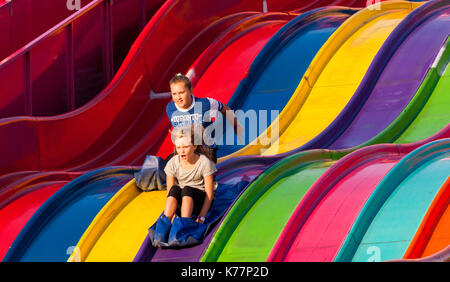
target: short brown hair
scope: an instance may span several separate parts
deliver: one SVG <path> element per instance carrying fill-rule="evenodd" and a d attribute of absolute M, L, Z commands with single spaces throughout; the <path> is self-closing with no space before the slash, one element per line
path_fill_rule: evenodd
<path fill-rule="evenodd" d="M 171 85 L 179 82 L 183 82 L 185 83 L 185 87 L 192 91 L 192 84 L 189 78 L 186 76 L 180 73 L 178 73 L 171 79 L 169 84 Z"/>

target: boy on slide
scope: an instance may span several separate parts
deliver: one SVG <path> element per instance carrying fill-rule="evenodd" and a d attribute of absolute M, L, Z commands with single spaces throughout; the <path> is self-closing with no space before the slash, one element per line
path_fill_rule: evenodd
<path fill-rule="evenodd" d="M 194 220 L 202 226 L 205 222 L 205 218 L 212 205 L 217 184 L 214 180 L 213 175 L 217 170 L 215 163 L 204 154 L 202 146 L 193 145 L 194 136 L 190 127 L 186 130 L 178 131 L 173 131 L 174 142 L 176 149 L 176 153 L 167 163 L 164 170 L 166 174 L 167 194 L 165 208 L 162 215 L 158 219 L 155 225 L 153 234 L 150 227 L 150 230 L 152 243 L 154 247 L 168 246 L 170 237 L 176 236 L 181 229 L 173 226 L 175 219 L 179 222 L 182 220 Z M 177 214 L 182 216 L 177 219 Z"/>
<path fill-rule="evenodd" d="M 170 80 L 170 88 L 173 100 L 166 106 L 166 112 L 174 129 L 185 128 L 190 126 L 201 125 L 203 131 L 213 123 L 212 119 L 217 118 L 219 113 L 225 116 L 232 125 L 233 123 L 233 128 L 239 139 L 242 137 L 243 130 L 232 110 L 225 104 L 211 98 L 198 98 L 193 95 L 191 82 L 189 78 L 179 73 Z M 216 132 L 212 131 L 210 137 L 205 140 L 204 135 L 202 139 L 205 150 L 210 151 L 213 156 L 214 163 L 217 163 L 217 150 L 218 148 L 213 139 Z M 165 160 L 169 160 L 174 154 L 172 154 Z"/>
<path fill-rule="evenodd" d="M 177 209 L 181 217 L 190 218 L 193 214 L 197 216 L 197 222 L 204 223 L 205 217 L 211 206 L 217 184 L 213 178 L 213 174 L 217 171 L 215 163 L 203 152 L 203 147 L 194 145 L 193 146 L 194 136 L 191 132 L 190 128 L 183 133 L 178 131 L 176 134 L 174 143 L 176 147 L 176 153 L 168 162 L 164 170 L 166 174 L 167 197 L 164 215 L 172 222 Z"/>

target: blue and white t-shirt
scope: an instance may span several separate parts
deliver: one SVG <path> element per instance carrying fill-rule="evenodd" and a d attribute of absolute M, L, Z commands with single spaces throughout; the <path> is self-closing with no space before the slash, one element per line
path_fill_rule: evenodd
<path fill-rule="evenodd" d="M 213 123 L 212 118 L 217 118 L 219 113 L 223 108 L 223 104 L 215 99 L 209 98 L 197 98 L 193 96 L 193 102 L 190 107 L 186 109 L 182 109 L 177 106 L 173 101 L 168 104 L 166 108 L 166 112 L 174 129 L 184 128 L 192 125 L 201 124 L 205 129 Z M 217 148 L 217 144 L 213 144 L 209 147 Z M 211 137 L 214 138 L 214 131 Z"/>

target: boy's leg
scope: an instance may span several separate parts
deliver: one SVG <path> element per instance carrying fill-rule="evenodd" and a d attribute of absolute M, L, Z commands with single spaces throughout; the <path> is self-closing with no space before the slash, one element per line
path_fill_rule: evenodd
<path fill-rule="evenodd" d="M 181 213 L 181 217 L 191 217 L 193 212 L 194 204 L 193 198 L 189 196 L 185 196 L 183 197 L 182 198 Z"/>
<path fill-rule="evenodd" d="M 181 188 L 175 185 L 173 186 L 172 186 L 170 190 L 166 200 L 166 204 L 164 212 L 164 215 L 172 221 L 177 209 L 178 205 L 181 201 L 182 197 L 181 196 Z"/>
<path fill-rule="evenodd" d="M 200 190 L 201 189 L 194 188 L 187 186 L 182 189 L 182 197 L 181 216 L 184 217 L 191 217 L 193 214 L 197 215 L 200 213 L 206 194 L 205 192 Z"/>

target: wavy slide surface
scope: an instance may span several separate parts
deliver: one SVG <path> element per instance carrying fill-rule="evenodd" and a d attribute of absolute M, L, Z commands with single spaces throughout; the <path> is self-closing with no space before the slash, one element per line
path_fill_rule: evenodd
<path fill-rule="evenodd" d="M 450 136 L 449 127 L 448 126 L 438 134 L 419 142 L 406 145 L 399 145 L 389 144 L 375 145 L 360 149 L 348 155 L 334 164 L 310 189 L 295 210 L 278 240 L 268 259 L 270 261 L 332 261 L 343 243 L 351 227 L 367 200 L 376 188 L 375 188 L 386 175 L 400 160 L 413 150 L 433 140 Z"/>
<path fill-rule="evenodd" d="M 326 30 L 329 28 L 329 24 L 320 24 L 325 21 L 317 16 L 319 15 L 326 16 L 331 21 L 336 19 L 342 21 L 339 17 L 342 17 L 341 10 L 332 9 L 329 11 L 318 11 L 311 15 L 308 13 L 303 16 L 299 16 L 297 19 L 292 21 L 287 25 L 276 35 L 272 39 L 266 46 L 264 50 L 261 52 L 250 70 L 249 77 L 255 75 L 255 71 L 251 70 L 258 70 L 253 66 L 261 64 L 261 62 L 255 63 L 259 60 L 266 60 L 271 59 L 276 62 L 270 62 L 274 64 L 280 61 L 280 56 L 266 56 L 269 58 L 263 57 L 267 54 L 274 51 L 267 48 L 279 50 L 282 48 L 275 45 L 280 41 L 286 40 L 284 36 L 288 33 L 289 38 L 307 40 L 308 36 L 308 33 L 304 33 L 304 29 L 308 30 L 309 29 L 304 27 L 314 26 Z M 167 260 L 171 261 L 178 260 L 198 260 L 200 256 L 205 244 L 198 246 L 185 252 L 184 251 L 178 252 L 172 252 L 168 249 L 166 254 L 166 252 L 159 250 L 150 256 L 139 258 L 137 260 L 153 260 L 158 261 Z M 294 25 L 302 23 L 301 27 L 297 33 L 292 32 Z M 145 222 L 141 224 L 143 227 L 141 231 L 145 237 L 146 231 L 144 224 L 151 224 L 151 220 L 150 222 Z M 89 236 L 88 235 L 79 242 L 85 242 L 89 241 Z M 112 232 L 113 229 L 108 227 L 107 232 Z M 289 49 L 290 45 L 285 45 L 284 49 Z M 159 215 L 160 211 L 159 209 L 155 216 Z M 107 243 L 99 242 L 102 246 Z M 160 202 L 164 203 L 164 198 L 162 198 Z M 298 32 L 303 36 L 297 36 Z M 115 221 L 113 225 L 118 226 Z M 96 224 L 93 223 L 94 229 Z M 319 23 L 316 25 L 313 23 Z M 219 175 L 218 178 L 222 178 Z M 109 255 L 111 258 L 112 254 Z M 274 44 L 276 48 L 273 47 Z M 124 211 L 125 215 L 126 211 Z M 141 248 L 145 248 L 145 246 Z"/>
<path fill-rule="evenodd" d="M 349 229 L 362 206 L 368 195 L 360 195 L 358 191 L 363 191 L 369 187 L 364 184 L 366 180 L 363 181 L 364 173 L 368 168 L 359 166 L 357 161 L 353 168 L 348 168 L 348 172 L 353 171 L 354 175 L 346 177 L 342 180 L 328 187 L 322 187 L 322 196 L 327 190 L 330 194 L 323 198 L 314 198 L 309 202 L 316 201 L 312 208 L 308 212 L 308 217 L 299 211 L 305 210 L 306 202 L 300 204 L 283 233 L 279 240 L 279 244 L 272 253 L 272 259 L 277 260 L 288 259 L 293 259 L 302 261 L 311 259 L 329 261 L 335 256 L 339 247 L 345 238 L 345 230 Z M 438 85 L 432 93 L 430 98 L 414 121 L 402 135 L 397 139 L 396 143 L 404 143 L 403 139 L 414 141 L 427 137 L 430 132 L 436 132 L 441 128 L 446 126 L 450 120 L 450 116 L 446 111 L 442 109 L 441 104 L 434 104 L 433 100 L 448 99 L 448 87 L 446 90 L 439 86 L 449 79 L 444 76 L 439 80 Z M 324 212 L 329 209 L 335 209 L 340 206 L 338 202 L 345 198 L 348 202 L 351 196 L 355 198 L 363 197 L 357 201 L 359 209 L 354 210 L 353 217 L 330 217 Z M 329 222 L 328 226 L 334 226 L 336 234 L 342 229 L 342 236 L 325 236 L 320 239 L 316 236 L 314 241 L 309 242 L 301 238 L 307 236 L 301 234 L 310 234 L 314 229 L 314 222 L 323 222 Z M 373 175 L 381 174 L 385 174 L 388 170 L 381 168 L 384 166 L 389 166 L 389 161 L 386 164 L 380 163 L 370 167 Z M 439 122 L 430 123 L 425 119 L 421 118 L 426 115 L 430 119 L 439 119 Z M 353 190 L 353 187 L 363 184 L 364 188 Z M 448 53 L 442 58 L 441 62 L 448 61 Z M 314 251 L 317 256 L 313 256 L 305 250 Z M 345 196 L 349 189 L 356 192 Z M 423 85 L 428 84 L 430 79 L 424 81 Z M 324 250 L 324 246 L 328 246 L 328 250 Z M 322 253 L 323 257 L 318 257 L 319 253 Z M 292 237 L 297 237 L 294 242 Z M 317 229 L 313 232 L 320 232 Z M 376 180 L 373 185 L 377 184 Z M 436 72 L 435 68 L 432 72 Z M 289 246 L 292 242 L 293 246 Z M 323 252 L 316 251 L 323 250 Z"/>
<path fill-rule="evenodd" d="M 294 166 L 291 170 L 262 190 L 258 189 L 254 190 L 256 194 L 250 198 L 255 199 L 262 197 L 256 203 L 248 202 L 241 207 L 236 207 L 235 219 L 230 218 L 227 224 L 231 224 L 230 226 L 222 225 L 232 234 L 229 238 L 226 231 L 220 232 L 217 236 L 225 236 L 220 240 L 216 238 L 216 246 L 211 244 L 209 253 L 205 254 L 204 260 L 223 260 L 228 261 L 233 260 L 265 260 L 274 243 L 278 236 L 278 230 L 282 229 L 294 208 L 306 191 L 325 170 L 330 166 L 330 162 L 337 159 L 338 154 L 331 154 L 324 151 L 318 151 L 310 156 L 301 153 L 297 156 L 293 157 L 287 157 L 286 163 L 289 163 Z M 244 251 L 239 251 L 240 247 L 245 245 L 240 240 L 249 241 L 244 238 L 252 238 L 257 237 L 256 234 L 251 235 L 251 230 L 246 228 L 247 225 L 252 223 L 260 226 L 269 221 L 274 223 L 269 227 L 257 229 L 261 232 L 271 233 L 270 239 L 243 247 Z M 280 209 L 279 205 L 275 204 L 286 198 L 292 200 L 292 206 L 283 205 L 283 209 L 288 210 L 283 213 L 279 212 L 271 212 L 272 216 L 276 214 L 278 216 L 271 220 L 267 220 L 268 213 L 264 211 L 271 211 Z M 300 192 L 290 179 L 308 177 L 307 175 L 311 175 L 312 179 L 305 181 L 305 189 Z M 383 17 L 360 12 L 353 16 L 355 22 L 363 22 L 362 17 L 367 19 L 368 15 L 381 21 Z M 388 15 L 386 19 L 390 23 L 389 13 L 383 13 L 384 16 Z M 388 11 L 394 14 L 399 12 L 393 9 Z M 264 189 L 269 189 L 270 186 L 270 193 L 264 193 Z M 393 24 L 392 30 L 399 21 L 397 20 Z M 367 26 L 370 27 L 372 21 L 367 21 Z M 351 24 L 347 24 L 346 27 L 351 27 Z M 301 164 L 302 158 L 305 163 Z M 315 168 L 314 164 L 320 168 Z M 289 194 L 289 198 L 284 196 Z M 371 40 L 366 43 L 370 44 Z M 311 165 L 311 169 L 307 168 Z M 266 231 L 259 230 L 266 229 Z"/>
<path fill-rule="evenodd" d="M 361 155 L 355 153 L 353 163 L 346 159 L 341 160 L 342 165 L 350 163 L 350 167 L 340 173 L 332 171 L 328 174 L 339 173 L 330 179 L 339 177 L 342 179 L 332 183 L 318 183 L 311 191 L 308 199 L 300 203 L 278 241 L 277 245 L 272 252 L 269 260 L 320 261 L 329 261 L 333 259 L 342 243 L 348 230 L 361 209 L 364 202 L 381 179 L 398 160 L 398 153 L 380 150 L 380 156 L 374 155 L 373 157 Z M 448 63 L 449 51 L 444 47 L 448 46 L 448 41 L 441 50 L 422 84 L 411 102 L 402 114 L 395 120 L 394 124 L 405 123 L 404 116 L 409 115 L 415 118 L 412 123 L 406 123 L 407 128 L 404 132 L 396 130 L 395 126 L 388 127 L 381 136 L 395 136 L 395 143 L 406 143 L 419 140 L 431 135 L 447 125 L 450 120 L 449 114 L 433 101 L 445 102 L 448 90 L 444 90 L 439 86 L 448 79 L 441 73 Z M 426 38 L 432 30 L 437 31 L 446 29 L 445 10 L 434 9 L 439 12 L 422 24 L 421 28 L 417 28 L 414 35 L 411 35 L 405 46 L 409 43 L 414 43 L 413 39 L 421 34 Z M 445 40 L 447 34 L 437 32 L 434 38 Z M 333 229 L 333 236 L 315 236 L 319 234 L 325 234 L 329 228 Z M 370 143 L 378 142 L 383 138 L 375 137 Z M 417 44 L 412 44 L 412 50 L 416 49 Z M 401 49 L 394 56 L 402 55 Z M 420 103 L 418 115 L 416 103 Z M 430 43 L 426 48 L 434 49 Z M 368 180 L 372 180 L 371 185 L 367 185 Z M 430 118 L 436 122 L 429 123 Z M 363 161 L 369 163 L 362 166 Z M 420 62 L 421 56 L 416 56 Z M 341 204 L 345 199 L 346 205 Z M 433 28 L 428 31 L 426 27 Z M 321 222 L 320 227 L 316 222 Z M 406 55 L 408 49 L 404 50 Z M 428 7 L 423 7 L 425 11 Z"/>
<path fill-rule="evenodd" d="M 156 153 L 156 149 L 163 156 L 169 154 L 173 147 L 169 140 L 164 140 L 168 126 L 168 122 L 162 109 L 168 99 L 159 99 L 152 96 L 150 103 L 137 103 L 147 100 L 149 91 L 142 83 L 142 75 L 148 74 L 144 66 L 138 63 L 148 63 L 147 67 L 159 67 L 143 59 L 143 51 L 158 54 L 151 44 L 143 44 L 146 40 L 156 40 L 162 33 L 152 32 L 157 26 L 164 30 L 173 17 L 179 17 L 178 1 L 170 1 L 154 20 L 149 24 L 132 49 L 126 62 L 114 81 L 95 102 L 73 113 L 53 118 L 7 120 L 0 127 L 0 131 L 11 138 L 23 136 L 27 142 L 12 142 L 8 138 L 2 139 L 2 143 L 10 152 L 10 157 L 5 157 L 5 165 L 0 182 L 3 187 L 33 174 L 65 168 L 75 171 L 82 171 L 116 163 L 140 163 L 146 153 Z M 176 46 L 184 46 L 183 50 L 167 51 L 163 58 L 172 59 L 171 55 L 183 54 L 182 58 L 174 61 L 171 69 L 182 68 L 186 62 L 196 60 L 188 56 L 199 55 L 208 45 L 216 45 L 216 50 L 207 56 L 202 56 L 207 62 L 218 53 L 225 42 L 214 42 L 217 36 L 228 29 L 236 29 L 240 21 L 253 17 L 253 24 L 257 24 L 258 16 L 254 11 L 227 16 L 211 24 L 211 15 L 205 14 L 203 19 L 198 18 L 200 22 L 192 22 L 191 29 L 200 33 L 190 42 L 182 42 Z M 50 136 L 59 136 L 59 141 L 49 145 L 46 151 L 46 140 L 51 141 Z M 286 15 L 269 15 L 267 20 L 285 17 L 290 18 Z M 83 124 L 88 122 L 91 127 L 95 124 L 91 120 L 95 120 L 99 123 L 91 129 Z M 153 117 L 157 122 L 153 126 L 147 122 Z M 133 92 L 123 92 L 128 86 Z M 130 134 L 138 138 L 124 138 Z M 260 44 L 255 44 L 255 48 L 261 48 Z M 243 7 L 237 7 L 235 13 Z M 161 146 L 163 141 L 168 146 Z M 137 105 L 144 106 L 145 111 L 141 108 Z M 125 94 L 132 95 L 127 98 Z M 141 58 L 136 60 L 134 56 Z M 113 103 L 115 107 L 108 104 Z M 117 117 L 113 116 L 120 113 Z"/>
<path fill-rule="evenodd" d="M 272 13 L 260 16 L 254 13 L 251 13 L 244 16 L 238 14 L 235 18 L 236 26 L 232 26 L 227 32 L 219 37 L 222 45 L 226 43 L 230 45 L 215 58 L 214 63 L 209 65 L 208 68 L 214 69 L 215 65 L 213 64 L 224 64 L 226 61 L 228 67 L 232 68 L 227 58 L 235 56 L 237 50 L 242 51 L 242 46 L 248 46 L 246 54 L 251 59 L 262 47 L 265 41 L 280 27 L 292 17 L 284 14 L 274 14 Z M 245 69 L 246 67 L 245 63 L 249 60 L 243 60 L 242 54 L 240 57 L 239 65 L 235 65 L 235 69 Z M 70 208 L 68 210 L 57 215 L 62 218 L 70 213 Z M 52 245 L 61 253 L 62 246 L 57 244 Z M 21 255 L 10 255 L 15 260 L 20 260 Z M 33 258 L 33 255 L 24 254 L 23 257 L 27 257 L 27 259 Z M 229 40 L 236 41 L 231 44 L 223 39 L 226 38 Z M 248 27 L 246 30 L 241 30 L 240 25 Z M 82 230 L 80 226 L 73 227 L 78 230 Z M 90 222 L 87 217 L 83 217 L 88 223 Z M 217 43 L 216 49 L 221 46 Z M 34 223 L 40 220 L 34 219 Z M 259 40 L 260 44 L 255 44 Z M 209 55 L 210 58 L 215 53 Z M 34 239 L 39 241 L 39 237 Z M 30 244 L 27 242 L 22 242 L 25 244 Z M 240 30 L 240 34 L 236 32 Z M 208 74 L 207 70 L 204 74 Z M 252 27 L 259 27 L 256 29 Z M 200 84 L 201 80 L 197 83 Z M 215 46 L 210 46 L 211 48 Z"/>
<path fill-rule="evenodd" d="M 424 258 L 437 253 L 449 246 L 450 238 L 450 212 L 449 208 L 450 200 L 450 176 L 440 189 L 423 220 L 407 251 L 406 251 L 402 259 L 415 259 Z"/>
<path fill-rule="evenodd" d="M 37 170 L 92 169 L 108 165 L 113 161 L 129 164 L 134 161 L 140 163 L 146 152 L 151 153 L 160 148 L 169 125 L 163 106 L 169 101 L 167 96 L 157 94 L 168 89 L 168 81 L 173 74 L 187 69 L 215 39 L 225 29 L 236 22 L 237 13 L 260 8 L 259 1 L 229 2 L 224 7 L 208 7 L 208 1 L 200 1 L 189 3 L 185 1 L 168 1 L 151 20 L 131 49 L 124 63 L 110 84 L 97 97 L 81 108 L 65 115 L 43 118 L 22 118 L 2 120 L 0 127 L 1 136 L 9 136 L 1 140 L 3 160 L 0 166 L 0 174 Z M 189 21 L 181 8 L 188 3 L 193 10 L 198 5 L 202 5 L 204 13 Z M 180 28 L 173 24 L 175 18 L 180 19 Z M 209 33 L 199 33 L 209 26 Z M 163 78 L 165 70 L 170 74 Z M 26 140 L 26 142 L 16 142 L 12 140 Z M 161 44 L 151 44 L 155 40 Z M 186 26 L 188 31 L 183 33 Z M 52 136 L 59 136 L 57 140 Z M 188 27 L 183 20 L 189 23 Z"/>
<path fill-rule="evenodd" d="M 431 95 L 438 80 L 446 66 L 446 62 L 441 60 L 442 50 L 446 47 L 449 25 L 448 17 L 450 9 L 441 1 L 435 1 L 423 5 L 415 10 L 406 18 L 389 38 L 389 43 L 384 45 L 376 57 L 361 85 L 346 107 L 327 129 L 300 149 L 325 147 L 331 149 L 345 149 L 357 146 L 361 147 L 373 144 L 375 139 L 379 143 L 394 142 L 405 130 L 415 128 L 408 125 L 412 122 L 429 123 L 426 118 L 415 118 L 430 97 L 437 97 L 442 95 Z M 400 138 L 399 143 L 410 143 L 430 136 L 445 126 L 449 120 L 444 118 L 437 123 L 441 126 L 431 127 L 428 132 L 420 134 L 421 138 L 413 137 L 409 140 Z M 436 117 L 435 122 L 443 113 L 441 109 L 439 114 L 435 112 L 431 115 Z M 391 136 L 385 133 L 392 132 Z M 411 56 L 416 59 L 411 60 Z M 439 66 L 435 65 L 440 62 Z M 404 111 L 407 106 L 408 110 Z"/>
<path fill-rule="evenodd" d="M 251 76 L 243 79 L 227 105 L 234 110 L 241 110 L 246 114 L 250 111 L 254 111 L 259 117 L 256 121 L 257 131 L 252 121 L 241 122 L 245 129 L 245 144 L 247 144 L 267 127 L 277 116 L 273 116 L 272 111 L 282 111 L 315 55 L 335 30 L 356 10 L 336 8 L 323 8 L 306 13 L 293 20 L 280 31 L 276 36 L 283 39 L 274 40 L 266 46 L 258 56 L 250 69 Z M 229 145 L 230 141 L 239 144 L 235 135 L 231 140 L 229 136 L 223 136 L 223 145 L 219 146 L 218 157 L 226 156 L 243 147 L 244 145 Z M 262 120 L 262 110 L 268 114 L 266 120 Z"/>
<path fill-rule="evenodd" d="M 21 26 L 29 24 L 31 29 L 41 30 L 42 34 L 33 30 L 29 31 L 36 37 L 25 45 L 0 62 L 0 87 L 2 91 L 2 99 L 0 103 L 0 118 L 19 116 L 50 116 L 65 113 L 80 107 L 85 104 L 99 93 L 111 81 L 112 77 L 122 63 L 131 45 L 145 25 L 164 1 L 160 0 L 122 0 L 114 1 L 96 0 L 84 5 L 82 9 L 71 14 L 66 6 L 66 1 L 28 1 L 18 0 L 11 3 L 14 32 L 20 32 Z M 55 21 L 62 15 L 69 16 L 61 21 Z M 51 21 L 55 22 L 46 30 L 42 30 Z M 12 37 L 28 34 L 24 33 L 12 33 Z M 43 22 L 42 17 L 48 18 L 48 22 Z M 31 13 L 28 17 L 22 13 Z M 23 20 L 19 20 L 21 16 L 25 16 Z M 125 13 L 129 17 L 122 17 Z"/>
<path fill-rule="evenodd" d="M 338 254 L 335 261 L 365 261 L 370 260 L 374 261 L 395 259 L 402 258 L 427 210 L 439 189 L 448 177 L 450 162 L 450 139 L 441 139 L 427 144 L 417 149 L 401 160 L 395 168 L 390 171 L 386 177 L 382 180 L 364 206 Z"/>
<path fill-rule="evenodd" d="M 260 137 L 270 146 L 262 146 L 261 142 L 253 142 L 242 149 L 226 157 L 226 159 L 241 155 L 258 154 L 265 150 L 264 155 L 271 155 L 288 151 L 296 148 L 305 143 L 325 129 L 341 111 L 354 93 L 380 47 L 395 27 L 415 7 L 420 4 L 405 2 L 387 2 L 382 4 L 382 14 L 373 9 L 364 9 L 354 16 L 354 20 L 346 21 L 331 37 L 329 43 L 322 48 L 311 64 L 290 100 L 278 118 L 279 139 L 271 135 L 272 124 L 263 135 L 269 136 L 270 142 L 266 138 Z M 329 94 L 332 87 L 334 95 Z"/>
<path fill-rule="evenodd" d="M 77 178 L 69 183 L 59 190 L 37 210 L 26 226 L 21 231 L 12 244 L 3 261 L 63 261 L 67 259 L 71 252 L 69 248 L 75 246 L 80 234 L 89 226 L 86 223 L 91 221 L 95 215 L 119 189 L 133 178 L 133 168 L 124 168 L 120 167 L 112 169 L 103 169 L 95 170 Z"/>
<path fill-rule="evenodd" d="M 101 230 L 101 235 L 95 242 L 91 242 L 92 246 L 88 249 L 81 247 L 83 255 L 80 259 L 88 261 L 131 261 L 138 250 L 141 242 L 144 240 L 148 228 L 160 213 L 163 208 L 164 201 L 159 200 L 165 198 L 166 192 L 161 192 L 140 193 L 134 183 L 129 183 L 117 197 L 117 201 L 127 198 L 127 202 L 123 202 L 121 207 L 116 207 L 119 211 L 109 224 L 105 226 L 106 230 Z M 222 68 L 223 64 L 227 64 L 229 68 L 241 68 L 252 61 L 258 50 L 254 44 L 255 41 L 266 42 L 277 29 L 281 27 L 280 23 L 272 24 L 272 32 L 267 32 L 267 26 L 262 26 L 242 36 L 231 44 L 215 59 L 213 64 L 208 68 L 194 87 L 194 93 L 197 93 L 197 85 L 201 86 L 203 78 L 207 79 L 217 74 L 217 70 Z M 137 216 L 142 212 L 143 206 L 147 206 L 148 212 L 143 216 Z M 240 56 L 236 60 L 236 52 L 240 52 Z M 232 79 L 231 82 L 235 84 L 237 79 Z M 116 245 L 118 248 L 111 248 L 111 245 Z M 241 52 L 246 49 L 249 52 Z M 229 92 L 227 97 L 231 96 Z"/>

